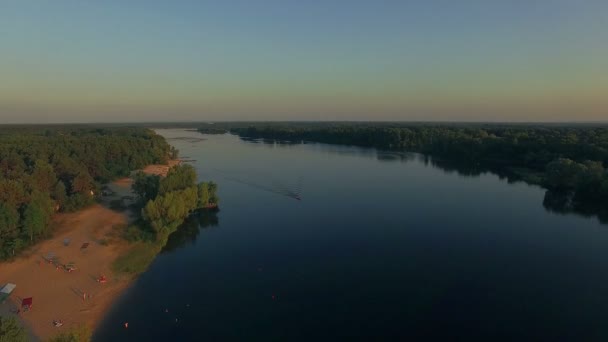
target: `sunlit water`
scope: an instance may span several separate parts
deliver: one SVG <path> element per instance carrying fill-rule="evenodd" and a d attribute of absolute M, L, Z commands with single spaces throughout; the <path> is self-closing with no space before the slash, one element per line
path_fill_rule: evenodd
<path fill-rule="evenodd" d="M 544 190 L 520 183 L 510 184 L 489 173 L 469 178 L 434 167 L 420 155 L 379 152 L 369 149 L 318 144 L 279 145 L 244 141 L 229 135 L 200 135 L 193 131 L 158 130 L 196 166 L 200 179 L 218 182 L 222 208 L 216 217 L 207 215 L 191 219 L 134 285 L 119 299 L 95 335 L 95 341 L 215 341 L 222 340 L 301 341 L 437 339 L 454 340 L 607 340 L 608 334 L 608 230 L 595 219 L 547 212 L 542 206 Z"/>

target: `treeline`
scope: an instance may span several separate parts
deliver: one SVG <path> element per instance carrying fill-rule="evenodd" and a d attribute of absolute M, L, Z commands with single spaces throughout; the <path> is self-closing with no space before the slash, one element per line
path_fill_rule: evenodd
<path fill-rule="evenodd" d="M 56 126 L 49 128 L 23 127 L 0 127 L 0 260 L 12 257 L 28 246 L 51 233 L 51 216 L 56 212 L 77 210 L 94 202 L 99 194 L 100 185 L 114 178 L 129 175 L 132 170 L 141 168 L 148 164 L 166 162 L 171 150 L 165 140 L 150 130 L 142 128 L 119 127 L 105 128 Z"/>
<path fill-rule="evenodd" d="M 219 201 L 217 194 L 217 185 L 212 182 L 206 182 L 196 183 L 196 173 L 194 168 L 186 163 L 172 167 L 165 177 L 154 175 L 147 175 L 142 172 L 136 174 L 132 190 L 137 194 L 142 205 L 141 218 L 150 229 L 154 232 L 156 239 L 164 241 L 170 234 L 176 230 L 191 213 L 198 209 L 211 208 L 216 208 Z"/>
<path fill-rule="evenodd" d="M 198 132 L 204 134 L 224 134 L 228 133 L 228 130 L 224 128 L 204 127 L 202 127 L 198 129 Z"/>
<path fill-rule="evenodd" d="M 241 137 L 270 139 L 276 141 L 305 141 L 373 147 L 381 149 L 418 152 L 456 163 L 491 170 L 508 170 L 527 182 L 539 184 L 562 198 L 561 203 L 571 203 L 573 207 L 600 207 L 599 203 L 608 204 L 608 130 L 607 126 L 519 125 L 411 124 L 389 123 L 371 124 L 361 123 L 343 124 L 304 123 L 286 124 L 258 124 L 245 126 L 231 123 L 224 127 Z"/>

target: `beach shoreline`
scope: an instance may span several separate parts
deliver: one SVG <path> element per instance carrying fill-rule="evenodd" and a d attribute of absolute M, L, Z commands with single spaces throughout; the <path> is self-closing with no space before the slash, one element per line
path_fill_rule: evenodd
<path fill-rule="evenodd" d="M 87 326 L 92 333 L 116 300 L 132 283 L 136 277 L 122 274 L 114 274 L 111 267 L 115 259 L 130 249 L 130 245 L 122 236 L 122 230 L 138 216 L 128 210 L 118 211 L 110 209 L 110 201 L 135 196 L 131 191 L 132 178 L 123 178 L 105 185 L 111 194 L 103 197 L 100 202 L 76 212 L 56 214 L 53 219 L 54 231 L 52 237 L 36 244 L 14 260 L 0 263 L 0 287 L 9 282 L 18 285 L 9 298 L 0 305 L 0 316 L 16 316 L 25 328 L 31 341 L 45 341 L 59 333 L 83 325 Z M 141 171 L 165 177 L 169 168 L 180 163 L 180 160 L 171 160 L 165 165 L 148 165 Z M 21 299 L 33 297 L 32 309 L 27 312 L 20 311 Z M 62 266 L 73 262 L 77 270 L 69 272 Z M 64 323 L 62 327 L 53 326 L 53 320 L 60 320 Z M 103 275 L 107 280 L 103 283 L 98 281 Z M 48 259 L 55 259 L 51 263 Z"/>

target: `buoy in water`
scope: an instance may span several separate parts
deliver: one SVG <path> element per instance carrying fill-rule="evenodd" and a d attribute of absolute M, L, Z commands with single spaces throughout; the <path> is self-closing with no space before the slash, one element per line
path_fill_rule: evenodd
<path fill-rule="evenodd" d="M 125 328 L 128 328 L 129 323 L 127 322 L 125 322 L 124 325 Z"/>

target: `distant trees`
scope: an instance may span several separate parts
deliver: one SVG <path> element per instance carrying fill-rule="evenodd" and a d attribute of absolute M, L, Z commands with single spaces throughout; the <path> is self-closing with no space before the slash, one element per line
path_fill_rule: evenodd
<path fill-rule="evenodd" d="M 198 131 L 203 134 L 223 134 L 228 133 L 228 130 L 224 128 L 223 128 L 203 127 L 201 128 L 199 128 Z"/>
<path fill-rule="evenodd" d="M 57 211 L 74 211 L 94 202 L 98 194 L 99 184 L 117 177 L 129 175 L 131 170 L 141 168 L 148 164 L 166 162 L 170 152 L 170 147 L 163 138 L 144 128 L 95 128 L 68 126 L 57 126 L 52 128 L 20 127 L 0 127 L 0 259 L 11 257 L 30 244 L 50 233 L 51 215 Z M 18 217 L 15 224 L 15 212 Z"/>
<path fill-rule="evenodd" d="M 305 140 L 327 143 L 367 146 L 385 149 L 407 150 L 437 156 L 442 159 L 475 166 L 481 165 L 494 170 L 498 169 L 507 170 L 512 169 L 531 170 L 536 176 L 522 179 L 537 183 L 554 192 L 569 192 L 575 200 L 608 204 L 608 126 L 544 126 L 502 125 L 449 125 L 385 123 L 305 123 L 283 124 L 278 123 L 245 125 L 235 123 L 224 126 L 242 137 L 297 141 Z"/>

